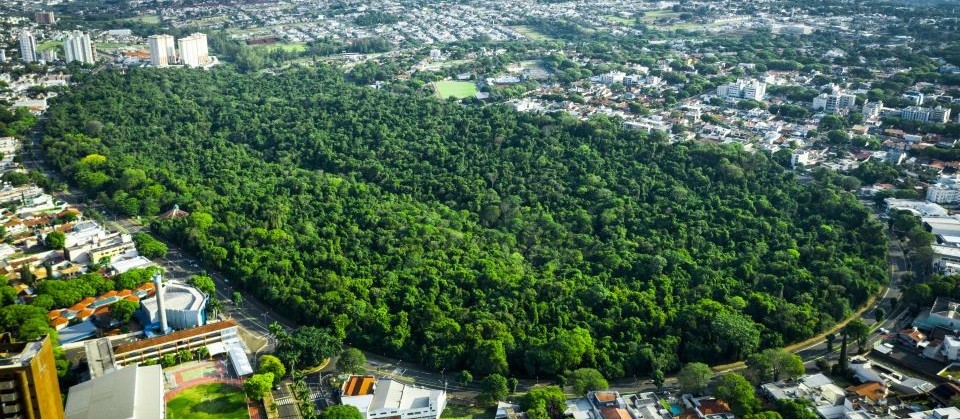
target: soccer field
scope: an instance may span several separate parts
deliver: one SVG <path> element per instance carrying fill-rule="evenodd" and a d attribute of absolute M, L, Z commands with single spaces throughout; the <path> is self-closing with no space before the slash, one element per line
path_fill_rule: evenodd
<path fill-rule="evenodd" d="M 470 97 L 476 95 L 478 91 L 475 83 L 471 82 L 445 81 L 434 82 L 434 88 L 439 98 L 446 98 L 453 97 L 459 99 Z"/>

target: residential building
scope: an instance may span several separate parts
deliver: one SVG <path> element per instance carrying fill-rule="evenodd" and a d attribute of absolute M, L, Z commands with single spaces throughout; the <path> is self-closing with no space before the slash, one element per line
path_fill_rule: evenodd
<path fill-rule="evenodd" d="M 184 65 L 192 67 L 201 67 L 210 63 L 210 59 L 208 51 L 207 40 L 207 36 L 202 33 L 195 33 L 185 38 L 182 38 L 178 40 L 181 61 Z"/>
<path fill-rule="evenodd" d="M 897 336 L 900 341 L 905 345 L 910 346 L 917 348 L 923 346 L 926 341 L 926 335 L 919 331 L 915 326 L 911 328 L 905 329 L 899 332 Z"/>
<path fill-rule="evenodd" d="M 947 275 L 960 273 L 960 247 L 943 245 L 932 245 L 933 254 L 933 267 L 936 272 Z M 923 317 L 924 313 L 921 313 L 915 321 L 913 325 L 917 325 L 919 320 Z M 955 323 L 960 327 L 960 318 Z M 920 326 L 926 329 L 933 329 L 930 327 Z"/>
<path fill-rule="evenodd" d="M 960 417 L 960 409 L 952 406 L 951 407 L 939 408 L 927 411 L 915 412 L 909 414 L 909 419 L 941 419 L 956 418 Z"/>
<path fill-rule="evenodd" d="M 133 365 L 122 368 L 100 377 L 70 387 L 65 410 L 66 419 L 144 419 L 165 418 L 163 371 L 160 365 L 142 366 Z"/>
<path fill-rule="evenodd" d="M 39 11 L 34 13 L 34 19 L 35 23 L 41 24 L 52 25 L 56 23 L 55 14 L 51 11 Z"/>
<path fill-rule="evenodd" d="M 355 406 L 361 413 L 364 419 L 385 418 L 418 419 L 438 419 L 446 405 L 446 391 L 419 388 L 388 379 L 375 380 L 373 376 L 352 376 L 342 385 L 341 404 Z"/>
<path fill-rule="evenodd" d="M 46 419 L 65 419 L 61 399 L 51 338 L 46 336 L 36 341 L 24 342 L 11 342 L 9 334 L 0 335 L 0 417 L 7 418 Z"/>
<path fill-rule="evenodd" d="M 591 406 L 594 418 L 601 419 L 639 419 L 632 410 L 628 408 L 626 402 L 617 391 L 592 391 L 587 393 L 586 397 Z"/>
<path fill-rule="evenodd" d="M 748 99 L 753 100 L 762 100 L 765 94 L 766 83 L 755 80 L 741 79 L 735 82 L 717 86 L 717 95 L 726 100 Z"/>
<path fill-rule="evenodd" d="M 83 63 L 92 64 L 95 62 L 95 52 L 89 35 L 79 31 L 75 31 L 66 36 L 64 43 L 65 60 L 68 63 L 76 61 Z"/>
<path fill-rule="evenodd" d="M 928 108 L 917 106 L 910 106 L 901 110 L 900 113 L 901 118 L 905 120 L 936 123 L 945 123 L 950 119 L 951 109 L 945 108 L 939 106 L 935 108 Z"/>
<path fill-rule="evenodd" d="M 34 62 L 38 61 L 36 40 L 32 33 L 28 31 L 25 31 L 20 34 L 19 40 L 21 59 L 24 62 Z"/>
<path fill-rule="evenodd" d="M 729 406 L 725 401 L 716 399 L 712 397 L 703 397 L 695 398 L 691 395 L 687 394 L 683 396 L 683 404 L 685 408 L 680 414 L 673 416 L 679 419 L 733 419 L 734 416 Z M 625 418 L 609 418 L 604 415 L 603 419 L 627 419 Z"/>
<path fill-rule="evenodd" d="M 176 63 L 176 53 L 174 37 L 170 35 L 162 34 L 164 35 L 153 35 L 148 38 L 151 65 L 155 67 L 165 67 Z"/>
<path fill-rule="evenodd" d="M 960 176 L 946 176 L 940 178 L 937 183 L 928 187 L 926 195 L 927 201 L 938 203 L 951 203 L 960 202 Z"/>
<path fill-rule="evenodd" d="M 833 383 L 831 379 L 822 374 L 815 374 L 803 377 L 798 380 L 763 384 L 761 387 L 762 393 L 771 400 L 776 401 L 788 399 L 801 399 L 810 401 L 813 406 L 832 406 L 837 404 L 844 398 L 845 394 L 844 390 Z"/>
<path fill-rule="evenodd" d="M 834 93 L 830 94 L 824 93 L 814 98 L 812 104 L 812 108 L 816 110 L 823 110 L 829 113 L 846 113 L 855 108 L 856 106 L 856 96 L 851 94 L 839 93 Z"/>
<path fill-rule="evenodd" d="M 878 101 L 874 102 L 866 101 L 862 109 L 862 113 L 865 119 L 874 119 L 879 117 L 883 108 L 883 101 Z"/>
<path fill-rule="evenodd" d="M 46 63 L 50 63 L 54 62 L 58 60 L 58 52 L 55 50 L 47 50 L 39 53 L 39 61 Z"/>

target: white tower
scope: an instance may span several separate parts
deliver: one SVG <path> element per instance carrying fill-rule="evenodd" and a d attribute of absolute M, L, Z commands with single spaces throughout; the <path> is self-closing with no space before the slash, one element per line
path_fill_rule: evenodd
<path fill-rule="evenodd" d="M 176 52 L 174 40 L 174 37 L 170 35 L 153 35 L 148 38 L 151 60 L 151 64 L 155 67 L 165 67 L 176 63 Z"/>
<path fill-rule="evenodd" d="M 166 334 L 170 330 L 168 326 L 164 298 L 163 286 L 160 273 L 158 273 L 153 276 L 153 280 L 156 290 L 156 296 L 158 312 L 160 319 L 160 334 Z"/>
<path fill-rule="evenodd" d="M 21 56 L 21 60 L 24 62 L 33 62 L 38 61 L 36 50 L 37 46 L 35 37 L 28 31 L 24 31 L 20 36 L 19 40 Z"/>
<path fill-rule="evenodd" d="M 74 31 L 65 38 L 64 43 L 65 59 L 67 63 L 77 61 L 91 64 L 95 62 L 94 52 L 91 40 L 88 34 L 78 31 Z"/>

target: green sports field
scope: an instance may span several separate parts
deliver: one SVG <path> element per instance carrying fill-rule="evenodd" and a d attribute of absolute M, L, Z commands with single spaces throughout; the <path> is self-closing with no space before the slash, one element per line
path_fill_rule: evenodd
<path fill-rule="evenodd" d="M 459 99 L 475 96 L 478 92 L 475 82 L 439 81 L 434 83 L 434 88 L 437 94 L 441 98 L 446 98 L 453 97 Z"/>
<path fill-rule="evenodd" d="M 241 389 L 220 383 L 202 385 L 185 390 L 168 402 L 166 407 L 168 419 L 245 419 L 249 417 L 244 395 Z"/>

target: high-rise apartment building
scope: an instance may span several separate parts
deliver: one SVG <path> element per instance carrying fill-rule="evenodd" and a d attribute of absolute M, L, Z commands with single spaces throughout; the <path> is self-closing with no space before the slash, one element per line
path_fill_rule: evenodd
<path fill-rule="evenodd" d="M 65 59 L 67 63 L 75 61 L 91 64 L 95 62 L 95 57 L 92 43 L 88 34 L 77 31 L 74 31 L 65 38 L 64 43 Z"/>
<path fill-rule="evenodd" d="M 176 49 L 173 36 L 169 35 L 151 35 L 148 39 L 151 63 L 154 67 L 165 67 L 176 63 Z"/>
<path fill-rule="evenodd" d="M 185 38 L 178 39 L 181 62 L 185 65 L 192 67 L 200 67 L 209 64 L 210 60 L 207 44 L 207 35 L 200 33 L 195 33 Z"/>
<path fill-rule="evenodd" d="M 845 113 L 855 108 L 856 106 L 856 95 L 842 93 L 828 94 L 825 93 L 818 96 L 813 99 L 812 108 L 816 110 L 824 110 L 829 113 Z"/>
<path fill-rule="evenodd" d="M 37 11 L 34 16 L 35 22 L 39 24 L 44 24 L 51 25 L 56 23 L 54 12 L 50 11 Z"/>
<path fill-rule="evenodd" d="M 744 99 L 757 100 L 762 100 L 765 94 L 766 84 L 756 80 L 749 80 L 741 79 L 734 83 L 723 84 L 717 87 L 717 95 L 726 100 Z"/>
<path fill-rule="evenodd" d="M 8 334 L 0 336 L 0 418 L 49 419 L 65 419 L 65 414 L 62 406 L 52 343 L 49 337 L 44 337 L 38 340 L 29 342 L 11 342 Z"/>
<path fill-rule="evenodd" d="M 36 39 L 28 30 L 21 33 L 19 40 L 21 57 L 22 62 L 34 62 L 38 60 L 36 49 Z"/>

